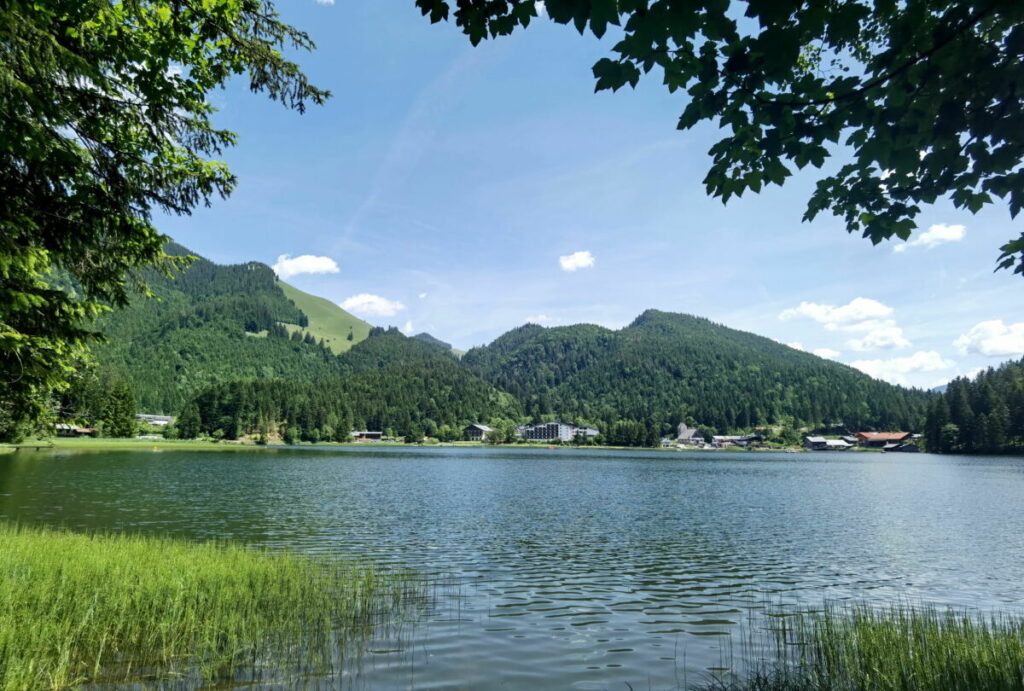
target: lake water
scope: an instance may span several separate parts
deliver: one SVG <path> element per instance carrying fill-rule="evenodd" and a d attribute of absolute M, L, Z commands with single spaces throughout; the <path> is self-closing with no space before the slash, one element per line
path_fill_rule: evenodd
<path fill-rule="evenodd" d="M 1024 597 L 1024 459 L 861 453 L 806 454 L 417 448 L 336 448 L 203 452 L 21 452 L 0 457 L 0 518 L 86 530 L 120 530 L 198 538 L 229 538 L 255 544 L 356 556 L 444 577 L 433 607 L 407 626 L 400 638 L 372 642 L 361 664 L 342 684 L 357 688 L 406 688 L 663 689 L 698 683 L 743 657 L 741 642 L 768 605 L 812 609 L 829 600 L 906 601 L 1020 612 Z"/>

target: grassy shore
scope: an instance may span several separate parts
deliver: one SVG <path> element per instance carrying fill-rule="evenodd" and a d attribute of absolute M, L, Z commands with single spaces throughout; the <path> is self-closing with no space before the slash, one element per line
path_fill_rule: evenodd
<path fill-rule="evenodd" d="M 194 440 L 115 438 L 92 438 L 88 437 L 68 438 L 59 437 L 39 440 L 29 440 L 16 444 L 0 445 L 0 452 L 6 449 L 12 451 L 19 449 L 33 450 L 37 449 L 100 450 L 104 451 L 115 450 L 147 450 L 178 449 L 201 450 L 231 450 L 260 448 L 252 445 Z"/>
<path fill-rule="evenodd" d="M 828 608 L 821 614 L 779 618 L 770 634 L 771 642 L 757 647 L 775 652 L 748 679 L 736 684 L 713 685 L 710 689 L 736 691 L 1007 691 L 1024 689 L 1024 618 L 981 615 L 931 607 L 896 606 L 881 610 L 860 605 Z"/>
<path fill-rule="evenodd" d="M 0 525 L 0 689 L 62 689 L 88 684 L 172 680 L 189 683 L 247 679 L 279 682 L 300 676 L 337 673 L 351 644 L 393 618 L 410 602 L 422 595 L 422 589 L 408 576 L 384 574 L 373 569 L 230 545 L 122 535 L 84 535 L 54 530 Z"/>

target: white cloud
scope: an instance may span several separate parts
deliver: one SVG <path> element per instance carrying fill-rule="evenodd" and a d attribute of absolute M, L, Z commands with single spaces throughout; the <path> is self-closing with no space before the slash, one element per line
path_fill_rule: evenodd
<path fill-rule="evenodd" d="M 546 7 L 544 0 L 535 0 L 534 5 L 537 15 L 541 17 L 546 16 L 547 12 Z"/>
<path fill-rule="evenodd" d="M 525 317 L 525 323 L 532 323 L 542 325 L 550 323 L 556 320 L 552 318 L 545 314 L 538 314 Z"/>
<path fill-rule="evenodd" d="M 873 299 L 858 297 L 844 305 L 836 306 L 811 302 L 802 302 L 796 307 L 785 310 L 779 314 L 779 318 L 784 320 L 800 318 L 808 318 L 822 324 L 827 331 L 842 331 L 864 333 L 862 337 L 848 340 L 845 346 L 856 351 L 879 349 L 904 348 L 911 346 L 911 342 L 904 336 L 903 331 L 891 317 L 894 311 L 892 307 Z"/>
<path fill-rule="evenodd" d="M 802 343 L 795 341 L 784 344 L 794 349 L 803 351 L 805 349 Z"/>
<path fill-rule="evenodd" d="M 829 348 L 819 348 L 812 351 L 814 355 L 823 358 L 829 359 L 833 359 L 840 355 L 840 352 Z"/>
<path fill-rule="evenodd" d="M 903 334 L 902 329 L 894 325 L 882 323 L 874 326 L 867 331 L 863 338 L 847 340 L 846 347 L 856 351 L 864 351 L 876 349 L 889 349 L 910 347 L 911 343 Z"/>
<path fill-rule="evenodd" d="M 407 335 L 411 335 L 415 330 L 413 324 L 411 320 L 407 320 L 407 321 L 401 331 Z"/>
<path fill-rule="evenodd" d="M 586 268 L 594 265 L 595 259 L 591 252 L 586 250 L 582 251 L 578 251 L 568 255 L 560 256 L 559 261 L 562 270 L 571 272 L 581 268 Z"/>
<path fill-rule="evenodd" d="M 335 4 L 335 0 L 316 0 L 316 3 L 320 5 L 327 6 L 332 6 Z"/>
<path fill-rule="evenodd" d="M 285 280 L 293 276 L 303 274 L 333 274 L 338 273 L 340 269 L 335 261 L 328 256 L 302 255 L 294 258 L 287 254 L 283 254 L 278 257 L 272 268 L 280 279 Z"/>
<path fill-rule="evenodd" d="M 908 247 L 919 246 L 931 248 L 939 245 L 962 240 L 966 234 L 966 227 L 961 225 L 933 224 L 928 230 L 905 243 L 894 246 L 893 252 L 904 252 Z"/>
<path fill-rule="evenodd" d="M 919 351 L 910 356 L 886 359 L 863 360 L 853 361 L 850 365 L 875 378 L 884 380 L 895 384 L 908 385 L 905 375 L 916 372 L 929 372 L 952 368 L 956 363 L 945 359 L 936 351 Z"/>
<path fill-rule="evenodd" d="M 997 356 L 1019 356 L 1024 354 L 1024 321 L 1007 325 L 1001 320 L 989 320 L 977 324 L 952 343 L 961 354 L 974 353 L 992 357 Z"/>
<path fill-rule="evenodd" d="M 418 298 L 420 299 L 424 299 L 428 297 L 428 294 L 425 292 L 423 292 L 418 294 Z"/>
<path fill-rule="evenodd" d="M 347 311 L 370 316 L 394 316 L 397 312 L 405 309 L 405 305 L 400 302 L 389 300 L 380 296 L 364 293 L 349 297 L 338 305 Z"/>
<path fill-rule="evenodd" d="M 780 319 L 785 320 L 804 317 L 812 319 L 824 325 L 831 330 L 838 329 L 851 330 L 858 329 L 863 322 L 889 317 L 893 312 L 893 308 L 872 299 L 857 297 L 847 304 L 838 307 L 831 305 L 808 302 L 801 302 L 798 307 L 785 310 L 779 315 Z"/>

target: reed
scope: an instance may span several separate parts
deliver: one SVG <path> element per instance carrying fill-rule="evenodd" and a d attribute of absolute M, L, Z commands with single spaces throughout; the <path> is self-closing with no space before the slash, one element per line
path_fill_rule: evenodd
<path fill-rule="evenodd" d="M 757 691 L 822 691 L 826 690 L 877 691 L 1004 691 L 1024 689 L 1024 619 L 1005 615 L 984 615 L 929 606 L 897 605 L 882 609 L 861 605 L 829 606 L 822 613 L 775 617 L 769 631 L 768 654 L 745 681 L 733 684 L 715 684 L 712 688 Z"/>
<path fill-rule="evenodd" d="M 407 605 L 423 595 L 423 588 L 410 576 L 288 553 L 277 553 L 234 545 L 116 534 L 85 535 L 59 530 L 0 525 L 0 689 L 59 689 L 87 684 L 174 680 L 190 685 L 223 680 L 271 681 L 340 673 L 353 642 L 372 634 L 383 623 L 394 620 Z"/>

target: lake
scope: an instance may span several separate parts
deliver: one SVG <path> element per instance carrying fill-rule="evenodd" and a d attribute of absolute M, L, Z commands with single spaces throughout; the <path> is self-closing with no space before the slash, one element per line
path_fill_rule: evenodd
<path fill-rule="evenodd" d="M 351 556 L 415 570 L 439 580 L 433 604 L 397 635 L 370 642 L 361 663 L 342 682 L 351 688 L 676 688 L 705 681 L 712 672 L 743 662 L 745 632 L 757 627 L 766 607 L 818 608 L 826 601 L 853 599 L 883 603 L 904 600 L 1020 613 L 1024 596 L 1024 459 L 868 453 L 679 452 L 541 449 L 345 447 L 259 450 L 216 453 L 186 450 L 21 452 L 0 456 L 0 519 L 92 530 L 167 534 L 195 539 L 228 538 L 253 544 Z"/>

